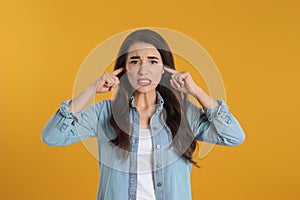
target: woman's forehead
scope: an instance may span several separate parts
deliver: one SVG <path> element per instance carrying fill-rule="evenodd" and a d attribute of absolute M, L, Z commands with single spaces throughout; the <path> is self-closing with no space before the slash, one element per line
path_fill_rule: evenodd
<path fill-rule="evenodd" d="M 137 43 L 133 43 L 130 47 L 129 46 L 128 53 L 132 52 L 141 51 L 156 51 L 158 52 L 156 48 L 156 47 L 151 44 L 142 42 L 135 42 Z"/>

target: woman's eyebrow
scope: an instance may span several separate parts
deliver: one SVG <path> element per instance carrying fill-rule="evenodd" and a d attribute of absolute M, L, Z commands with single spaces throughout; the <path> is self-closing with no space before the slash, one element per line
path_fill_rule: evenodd
<path fill-rule="evenodd" d="M 155 56 L 148 56 L 148 59 L 155 59 L 159 60 L 159 58 Z"/>
<path fill-rule="evenodd" d="M 130 57 L 130 59 L 139 59 L 141 57 L 139 56 L 134 56 Z"/>
<path fill-rule="evenodd" d="M 154 59 L 159 60 L 159 58 L 155 56 L 149 56 L 146 58 L 150 59 Z M 129 58 L 131 59 L 140 59 L 140 56 L 133 56 L 131 57 Z"/>

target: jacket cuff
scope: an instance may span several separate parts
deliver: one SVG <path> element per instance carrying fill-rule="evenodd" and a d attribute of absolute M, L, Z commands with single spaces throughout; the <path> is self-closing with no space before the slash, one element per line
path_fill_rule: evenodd
<path fill-rule="evenodd" d="M 72 117 L 72 113 L 70 113 L 70 109 L 69 105 L 72 100 L 70 99 L 67 100 L 61 103 L 60 108 L 60 112 L 63 116 L 69 118 L 67 117 Z"/>
<path fill-rule="evenodd" d="M 204 108 L 204 110 L 207 116 L 209 121 L 213 121 L 214 119 L 221 118 L 228 124 L 232 123 L 231 122 L 230 116 L 229 118 L 227 114 L 229 111 L 228 106 L 226 104 L 224 100 L 215 100 L 218 102 L 219 106 L 216 108 Z"/>
<path fill-rule="evenodd" d="M 74 115 L 69 111 L 70 109 L 69 104 L 72 100 L 68 99 L 70 100 L 67 100 L 61 103 L 59 111 L 62 116 L 66 118 L 64 119 L 62 124 L 59 128 L 59 129 L 61 132 L 65 132 L 69 130 L 69 128 L 71 128 L 72 123 L 73 125 L 74 119 Z"/>

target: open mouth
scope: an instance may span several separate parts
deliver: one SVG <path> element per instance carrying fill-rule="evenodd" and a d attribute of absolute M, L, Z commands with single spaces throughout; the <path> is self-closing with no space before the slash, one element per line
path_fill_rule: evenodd
<path fill-rule="evenodd" d="M 143 86 L 147 86 L 151 84 L 153 82 L 149 79 L 138 79 L 137 81 L 138 85 Z"/>

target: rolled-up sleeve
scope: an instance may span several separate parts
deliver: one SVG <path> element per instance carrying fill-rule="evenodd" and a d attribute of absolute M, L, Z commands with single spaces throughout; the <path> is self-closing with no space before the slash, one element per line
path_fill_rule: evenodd
<path fill-rule="evenodd" d="M 49 120 L 43 129 L 41 137 L 43 142 L 49 145 L 54 146 L 65 146 L 85 139 L 97 136 L 97 129 L 98 123 L 100 116 L 100 112 L 102 109 L 104 102 L 99 102 L 90 106 L 82 111 L 77 113 L 72 113 L 68 110 L 70 109 L 69 104 L 71 100 L 67 100 L 62 102 L 59 109 L 56 112 Z"/>
<path fill-rule="evenodd" d="M 242 128 L 236 118 L 229 111 L 228 107 L 224 101 L 225 100 L 216 100 L 219 105 L 217 108 L 205 108 L 203 109 L 190 102 L 189 103 L 187 109 L 187 118 L 189 122 L 191 128 L 197 140 L 226 146 L 233 146 L 241 144 L 245 139 L 245 134 Z"/>

